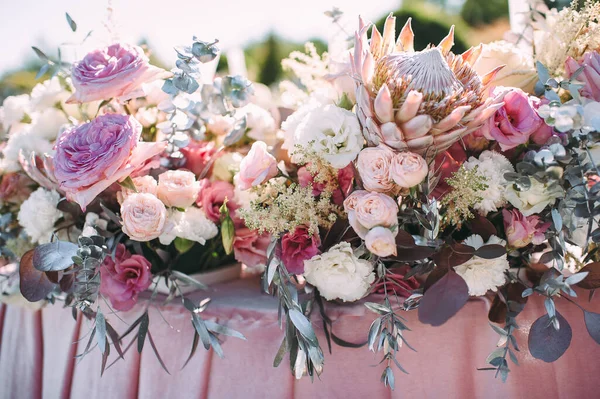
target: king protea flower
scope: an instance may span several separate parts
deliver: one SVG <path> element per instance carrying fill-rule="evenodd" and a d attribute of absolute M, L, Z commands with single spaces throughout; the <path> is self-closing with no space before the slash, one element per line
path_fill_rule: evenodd
<path fill-rule="evenodd" d="M 353 74 L 358 84 L 356 93 L 357 101 L 357 113 L 369 146 L 383 144 L 395 150 L 408 150 L 421 154 L 433 155 L 446 149 L 466 135 L 476 130 L 503 105 L 501 97 L 488 97 L 486 92 L 489 85 L 502 65 L 481 78 L 472 67 L 481 54 L 482 46 L 472 48 L 458 56 L 450 51 L 454 43 L 454 26 L 437 47 L 429 46 L 424 51 L 415 51 L 413 46 L 414 36 L 409 18 L 395 43 L 395 18 L 390 14 L 385 23 L 383 35 L 373 26 L 370 42 L 366 41 L 368 26 L 360 19 L 359 31 L 355 35 L 354 53 L 351 59 Z"/>

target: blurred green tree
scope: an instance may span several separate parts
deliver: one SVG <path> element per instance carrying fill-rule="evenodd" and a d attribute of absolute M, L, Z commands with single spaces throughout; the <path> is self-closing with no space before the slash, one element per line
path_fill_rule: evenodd
<path fill-rule="evenodd" d="M 491 23 L 501 18 L 508 18 L 509 14 L 508 4 L 508 0 L 466 0 L 464 3 L 460 13 L 465 22 L 472 26 L 478 26 Z"/>

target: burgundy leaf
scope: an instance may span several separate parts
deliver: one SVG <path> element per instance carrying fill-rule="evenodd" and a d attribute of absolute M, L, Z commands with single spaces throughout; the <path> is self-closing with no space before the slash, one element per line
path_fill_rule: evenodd
<path fill-rule="evenodd" d="M 481 247 L 476 250 L 475 255 L 481 258 L 488 259 L 494 259 L 502 256 L 506 254 L 506 250 L 504 246 L 496 244 L 488 244 L 490 245 L 485 245 Z"/>
<path fill-rule="evenodd" d="M 477 234 L 481 236 L 485 243 L 488 241 L 491 235 L 497 235 L 497 230 L 493 224 L 486 218 L 478 214 L 476 217 L 469 222 L 469 226 L 472 234 Z"/>
<path fill-rule="evenodd" d="M 471 259 L 475 252 L 475 248 L 462 244 L 454 243 L 451 245 L 444 245 L 441 250 L 437 251 L 433 257 L 434 262 L 439 267 L 450 268 L 464 263 Z"/>
<path fill-rule="evenodd" d="M 426 259 L 434 254 L 435 250 L 434 248 L 423 246 L 415 246 L 411 248 L 398 248 L 398 255 L 388 259 L 393 260 L 404 262 Z"/>
<path fill-rule="evenodd" d="M 594 340 L 596 343 L 600 344 L 600 314 L 587 311 L 584 311 L 584 318 L 587 330 L 589 334 Z"/>
<path fill-rule="evenodd" d="M 563 355 L 569 346 L 572 338 L 572 330 L 568 322 L 560 313 L 556 312 L 556 317 L 558 320 L 560 327 L 557 331 L 550 322 L 549 316 L 546 314 L 536 320 L 531 327 L 528 340 L 529 350 L 533 357 L 549 363 L 555 361 Z"/>
<path fill-rule="evenodd" d="M 600 288 L 600 262 L 595 262 L 587 265 L 579 271 L 584 272 L 588 272 L 588 275 L 580 282 L 576 285 L 585 289 L 593 289 Z"/>
<path fill-rule="evenodd" d="M 411 234 L 403 230 L 398 230 L 398 233 L 396 237 L 396 245 L 400 248 L 411 248 L 415 247 L 415 243 L 414 239 Z"/>
<path fill-rule="evenodd" d="M 444 276 L 427 290 L 420 302 L 418 313 L 419 319 L 422 323 L 434 326 L 439 326 L 443 324 L 458 312 L 465 304 L 469 297 L 467 283 L 453 270 L 449 270 Z"/>
<path fill-rule="evenodd" d="M 30 250 L 21 257 L 19 275 L 20 273 L 20 289 L 23 296 L 30 302 L 36 302 L 45 298 L 56 286 L 55 284 L 50 281 L 45 273 L 34 268 L 33 263 L 33 256 L 34 250 Z"/>

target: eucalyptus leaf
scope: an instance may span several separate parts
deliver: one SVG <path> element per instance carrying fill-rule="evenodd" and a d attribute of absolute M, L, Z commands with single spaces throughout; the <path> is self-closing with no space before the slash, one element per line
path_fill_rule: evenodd
<path fill-rule="evenodd" d="M 98 345 L 102 353 L 104 354 L 106 350 L 107 336 L 107 332 L 106 321 L 104 316 L 99 307 L 96 314 L 95 324 L 96 328 L 96 336 Z"/>
<path fill-rule="evenodd" d="M 418 310 L 418 316 L 420 321 L 425 324 L 429 324 L 433 326 L 439 326 L 443 324 L 458 312 L 465 304 L 469 298 L 468 287 L 464 279 L 457 274 L 454 270 L 451 270 L 428 289 L 421 300 Z"/>
<path fill-rule="evenodd" d="M 600 344 L 600 314 L 587 311 L 584 310 L 584 317 L 586 328 L 589 334 L 594 340 L 596 343 Z"/>
<path fill-rule="evenodd" d="M 141 316 L 140 320 L 138 332 L 137 337 L 137 345 L 138 353 L 142 352 L 149 326 L 149 317 L 147 311 Z"/>
<path fill-rule="evenodd" d="M 61 271 L 66 269 L 73 264 L 72 258 L 77 255 L 78 245 L 70 242 L 58 240 L 50 243 L 40 245 L 34 249 L 33 256 L 33 265 L 37 270 L 46 272 L 49 271 Z"/>
<path fill-rule="evenodd" d="M 290 309 L 288 314 L 293 324 L 297 329 L 302 336 L 314 344 L 318 346 L 318 341 L 311 324 L 304 314 L 299 311 L 295 309 Z"/>
<path fill-rule="evenodd" d="M 245 336 L 239 332 L 230 328 L 216 323 L 208 320 L 204 321 L 204 322 L 208 330 L 214 333 L 233 337 L 241 339 L 246 340 Z"/>
<path fill-rule="evenodd" d="M 77 28 L 77 24 L 75 22 L 68 13 L 65 13 L 67 21 L 69 25 L 69 26 L 73 32 L 76 32 Z"/>
<path fill-rule="evenodd" d="M 529 349 L 532 356 L 545 362 L 552 362 L 561 357 L 568 348 L 571 342 L 572 336 L 572 331 L 568 322 L 560 313 L 556 312 L 556 319 L 560 326 L 558 330 L 552 325 L 551 320 L 547 315 L 543 315 L 534 322 L 530 330 L 528 340 Z"/>
<path fill-rule="evenodd" d="M 192 313 L 192 323 L 202 342 L 205 349 L 209 349 L 211 344 L 210 335 L 206 326 L 204 322 L 196 313 Z"/>

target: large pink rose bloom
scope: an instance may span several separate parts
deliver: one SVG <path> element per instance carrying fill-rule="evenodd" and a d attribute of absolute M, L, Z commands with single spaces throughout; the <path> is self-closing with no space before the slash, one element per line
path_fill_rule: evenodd
<path fill-rule="evenodd" d="M 73 64 L 72 69 L 72 79 L 76 92 L 66 101 L 84 103 L 99 100 L 106 100 L 117 98 L 122 101 L 143 96 L 142 84 L 169 77 L 171 73 L 160 68 L 150 65 L 148 59 L 140 47 L 118 43 L 107 47 L 90 52 L 80 61 Z"/>
<path fill-rule="evenodd" d="M 501 108 L 482 126 L 481 131 L 487 139 L 497 141 L 503 151 L 511 149 L 528 142 L 530 136 L 539 129 L 543 121 L 538 115 L 533 106 L 532 102 L 527 94 L 521 90 L 513 88 L 509 89 L 499 87 L 494 90 L 494 92 L 499 90 L 504 91 L 508 90 L 504 97 L 504 101 L 505 105 Z"/>
<path fill-rule="evenodd" d="M 115 114 L 107 114 L 96 118 L 90 122 L 71 129 L 63 133 L 56 142 L 56 153 L 53 160 L 55 177 L 69 200 L 78 203 L 83 209 L 102 192 L 117 181 L 121 181 L 141 167 L 145 166 L 146 161 L 163 151 L 167 143 L 154 143 L 138 142 L 143 128 L 133 117 Z"/>
<path fill-rule="evenodd" d="M 532 243 L 536 245 L 542 244 L 545 240 L 545 232 L 550 226 L 549 222 L 543 223 L 540 219 L 538 215 L 532 215 L 525 217 L 518 209 L 508 210 L 504 209 L 502 212 L 505 231 L 509 245 L 515 248 L 522 248 Z"/>
<path fill-rule="evenodd" d="M 266 252 L 271 240 L 270 234 L 266 233 L 260 234 L 255 230 L 251 230 L 246 227 L 236 228 L 234 243 L 234 255 L 236 260 L 251 268 L 266 263 L 267 259 Z"/>
<path fill-rule="evenodd" d="M 120 311 L 126 311 L 131 309 L 137 301 L 138 293 L 147 290 L 152 283 L 151 264 L 147 259 L 140 255 L 132 255 L 128 252 L 123 244 L 119 244 L 116 251 L 114 261 L 110 255 L 106 257 L 100 269 L 101 279 L 100 292 L 109 299 L 113 308 Z"/>
<path fill-rule="evenodd" d="M 304 272 L 304 260 L 307 260 L 320 253 L 319 248 L 321 242 L 318 234 L 309 234 L 307 226 L 301 226 L 296 228 L 293 232 L 289 232 L 283 235 L 281 243 L 281 259 L 286 268 L 289 273 L 299 275 Z"/>
<path fill-rule="evenodd" d="M 570 77 L 583 65 L 583 71 L 576 79 L 586 84 L 581 90 L 581 94 L 585 97 L 592 99 L 596 101 L 600 101 L 600 53 L 593 51 L 585 54 L 582 61 L 578 62 L 570 57 L 567 59 L 565 67 L 567 75 Z"/>

